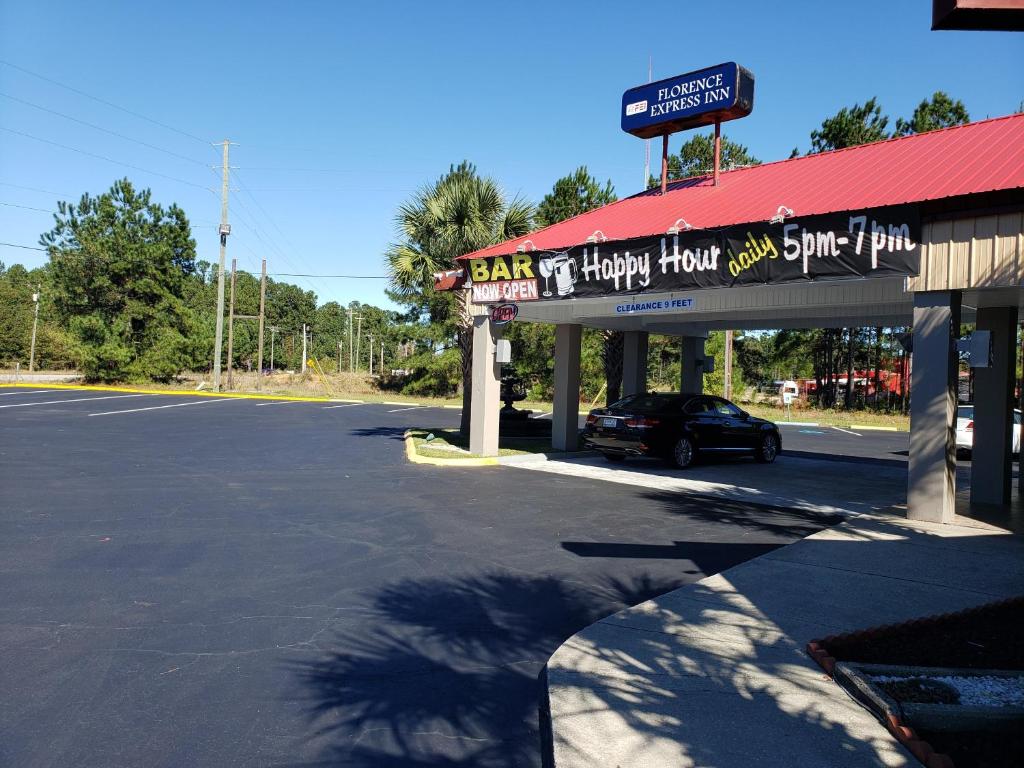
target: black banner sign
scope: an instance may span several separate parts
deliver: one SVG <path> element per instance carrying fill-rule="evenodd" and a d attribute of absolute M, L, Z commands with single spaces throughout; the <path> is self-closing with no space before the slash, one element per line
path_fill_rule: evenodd
<path fill-rule="evenodd" d="M 917 206 L 907 205 L 836 214 L 787 218 L 777 223 L 761 222 L 715 230 L 690 230 L 672 234 L 603 243 L 589 243 L 557 251 L 540 251 L 469 260 L 466 265 L 473 301 L 482 304 L 611 296 L 625 294 L 872 277 L 918 275 L 920 224 Z"/>

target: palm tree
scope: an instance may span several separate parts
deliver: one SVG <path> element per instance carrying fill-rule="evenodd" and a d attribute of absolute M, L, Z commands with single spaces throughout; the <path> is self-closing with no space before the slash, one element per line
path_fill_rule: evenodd
<path fill-rule="evenodd" d="M 465 433 L 469 430 L 472 364 L 472 322 L 467 291 L 453 291 L 442 297 L 433 294 L 433 273 L 453 267 L 456 258 L 484 247 L 525 234 L 531 230 L 534 213 L 533 205 L 520 199 L 506 200 L 495 180 L 478 175 L 474 166 L 464 161 L 436 182 L 423 188 L 399 209 L 396 219 L 401 241 L 390 247 L 385 256 L 392 290 L 396 296 L 409 300 L 420 299 L 428 306 L 431 323 L 452 323 L 459 346 L 461 359 L 463 399 L 461 430 Z"/>

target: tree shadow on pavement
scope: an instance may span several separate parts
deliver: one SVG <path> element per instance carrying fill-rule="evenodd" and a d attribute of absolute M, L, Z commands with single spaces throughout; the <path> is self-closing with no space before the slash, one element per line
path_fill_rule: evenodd
<path fill-rule="evenodd" d="M 680 582 L 642 576 L 627 580 L 607 578 L 593 584 L 552 576 L 529 576 L 495 573 L 446 579 L 404 580 L 385 587 L 373 596 L 373 607 L 383 617 L 371 629 L 341 632 L 328 641 L 336 649 L 318 660 L 294 664 L 293 670 L 308 695 L 304 703 L 311 724 L 306 748 L 321 758 L 305 765 L 368 766 L 540 766 L 538 708 L 543 692 L 540 675 L 547 660 L 563 641 L 597 619 L 675 588 Z"/>
<path fill-rule="evenodd" d="M 406 431 L 405 427 L 382 427 L 377 427 L 359 428 L 350 430 L 349 434 L 356 437 L 381 437 L 398 440 L 404 440 L 404 436 Z"/>
<path fill-rule="evenodd" d="M 642 497 L 659 504 L 669 513 L 681 515 L 697 520 L 735 525 L 745 529 L 760 531 L 785 537 L 786 542 L 796 538 L 803 538 L 823 528 L 838 524 L 846 518 L 842 515 L 792 508 L 786 508 L 762 504 L 751 501 L 736 501 L 722 497 L 702 496 L 676 491 L 646 491 Z"/>

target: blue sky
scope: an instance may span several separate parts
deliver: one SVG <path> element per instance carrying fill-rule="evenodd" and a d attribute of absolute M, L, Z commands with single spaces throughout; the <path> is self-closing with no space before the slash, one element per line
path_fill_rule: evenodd
<path fill-rule="evenodd" d="M 795 145 L 807 151 L 810 131 L 839 108 L 877 96 L 893 122 L 937 89 L 963 100 L 973 120 L 1009 114 L 1024 100 L 1024 34 L 930 31 L 931 0 L 766 3 L 762 2 L 535 3 L 375 2 L 76 3 L 41 0 L 0 0 L 0 59 L 149 118 L 141 118 L 0 64 L 0 139 L 0 241 L 33 246 L 50 224 L 55 201 L 103 191 L 122 175 L 152 189 L 158 202 L 181 204 L 196 227 L 199 258 L 216 261 L 219 206 L 218 151 L 208 144 L 226 138 L 234 140 L 230 253 L 243 269 L 257 270 L 264 255 L 272 272 L 383 275 L 382 252 L 394 238 L 394 211 L 419 187 L 464 158 L 499 181 L 508 194 L 538 201 L 558 178 L 582 164 L 624 196 L 643 187 L 643 142 L 620 131 L 617 117 L 622 91 L 645 81 L 649 55 L 657 79 L 733 59 L 752 70 L 757 80 L 753 115 L 725 125 L 726 135 L 745 144 L 762 160 L 784 159 Z M 356 300 L 387 306 L 383 280 L 292 279 L 325 300 Z M 45 254 L 0 246 L 0 262 L 39 265 Z M 157 175 L 37 141 L 43 139 L 161 174 Z M 35 104 L 136 140 L 127 140 L 22 103 Z M 676 151 L 687 134 L 676 134 L 670 145 Z"/>

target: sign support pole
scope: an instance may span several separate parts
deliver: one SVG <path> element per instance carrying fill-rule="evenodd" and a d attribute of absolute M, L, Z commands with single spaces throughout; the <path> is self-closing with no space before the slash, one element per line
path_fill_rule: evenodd
<path fill-rule="evenodd" d="M 666 194 L 667 188 L 668 165 L 669 145 L 669 135 L 667 133 L 663 135 L 661 184 L 661 193 L 662 195 Z"/>
<path fill-rule="evenodd" d="M 714 148 L 713 174 L 714 182 L 714 187 L 719 185 L 720 164 L 721 144 L 721 132 L 720 128 L 721 124 L 721 120 L 715 120 Z"/>

